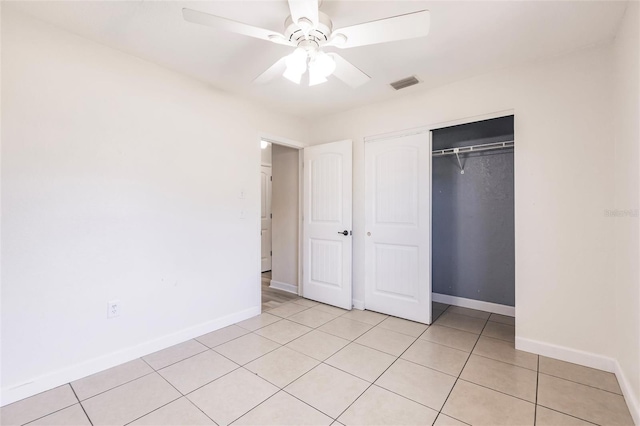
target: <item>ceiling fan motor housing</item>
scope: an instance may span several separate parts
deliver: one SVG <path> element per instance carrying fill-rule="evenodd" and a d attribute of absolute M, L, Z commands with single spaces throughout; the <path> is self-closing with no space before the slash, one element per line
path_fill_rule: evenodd
<path fill-rule="evenodd" d="M 317 27 L 310 30 L 307 38 L 298 24 L 294 22 L 291 16 L 288 16 L 285 21 L 285 30 L 284 34 L 287 39 L 300 47 L 318 47 L 328 41 L 332 31 L 332 21 L 327 15 L 321 12 L 318 12 L 318 19 L 319 21 Z"/>

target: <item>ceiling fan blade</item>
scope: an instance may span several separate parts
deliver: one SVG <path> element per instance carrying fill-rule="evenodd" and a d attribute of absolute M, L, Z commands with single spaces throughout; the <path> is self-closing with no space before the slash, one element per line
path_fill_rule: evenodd
<path fill-rule="evenodd" d="M 427 36 L 429 31 L 430 21 L 430 12 L 426 10 L 369 22 L 334 30 L 331 36 L 332 38 L 328 45 L 332 45 L 340 48 L 348 48 L 381 43 Z M 346 37 L 346 40 L 339 35 L 341 34 Z"/>
<path fill-rule="evenodd" d="M 300 19 L 305 18 L 310 21 L 310 25 L 309 29 L 317 26 L 319 21 L 318 14 L 319 7 L 318 0 L 288 0 L 288 2 L 293 22 L 299 25 L 304 32 L 305 30 L 304 25 L 300 25 Z"/>
<path fill-rule="evenodd" d="M 253 80 L 253 84 L 263 84 L 268 82 L 282 75 L 286 68 L 286 56 L 280 59 L 260 75 Z"/>
<path fill-rule="evenodd" d="M 336 68 L 332 75 L 354 88 L 358 87 L 367 82 L 372 78 L 366 74 L 341 56 L 336 53 L 326 53 L 333 58 L 336 64 Z"/>
<path fill-rule="evenodd" d="M 186 8 L 182 8 L 183 17 L 186 21 L 211 27 L 217 30 L 226 31 L 248 36 L 290 46 L 295 46 L 285 36 L 276 32 L 246 24 L 225 18 Z"/>

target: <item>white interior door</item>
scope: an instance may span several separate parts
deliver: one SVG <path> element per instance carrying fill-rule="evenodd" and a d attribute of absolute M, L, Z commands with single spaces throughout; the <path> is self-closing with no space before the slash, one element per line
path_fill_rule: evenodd
<path fill-rule="evenodd" d="M 272 184 L 272 170 L 270 166 L 261 166 L 261 271 L 263 272 L 272 270 L 272 225 L 271 206 Z"/>
<path fill-rule="evenodd" d="M 365 199 L 366 205 L 365 268 L 365 308 L 372 310 L 423 323 L 431 323 L 430 242 L 430 145 L 429 132 L 383 140 L 367 142 L 365 146 Z"/>
<path fill-rule="evenodd" d="M 304 149 L 303 179 L 303 297 L 351 310 L 352 304 L 352 144 L 351 140 L 313 146 Z"/>

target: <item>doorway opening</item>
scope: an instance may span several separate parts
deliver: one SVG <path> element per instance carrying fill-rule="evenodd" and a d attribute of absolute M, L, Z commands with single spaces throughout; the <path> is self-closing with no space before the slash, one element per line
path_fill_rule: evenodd
<path fill-rule="evenodd" d="M 300 150 L 262 139 L 261 146 L 260 183 L 261 187 L 261 302 L 263 311 L 274 308 L 298 298 L 299 290 L 299 234 Z"/>
<path fill-rule="evenodd" d="M 514 189 L 514 115 L 509 115 L 486 120 L 440 128 L 432 130 L 432 211 L 431 215 L 432 229 L 431 255 L 432 273 L 432 299 L 435 303 L 431 321 L 435 321 L 446 310 L 448 315 L 455 313 L 481 315 L 468 309 L 484 311 L 487 319 L 490 315 L 503 324 L 513 325 L 515 314 L 515 240 Z M 451 304 L 454 309 L 446 309 Z"/>

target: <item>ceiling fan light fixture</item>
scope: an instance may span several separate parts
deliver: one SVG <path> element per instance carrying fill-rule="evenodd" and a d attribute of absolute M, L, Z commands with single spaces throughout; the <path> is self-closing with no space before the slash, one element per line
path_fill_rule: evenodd
<path fill-rule="evenodd" d="M 307 52 L 301 48 L 297 48 L 294 52 L 287 56 L 286 63 L 287 69 L 294 73 L 304 74 L 307 68 Z"/>
<path fill-rule="evenodd" d="M 309 71 L 309 86 L 313 86 L 327 82 L 326 76 L 325 76 L 318 72 L 318 70 L 314 67 L 310 66 Z"/>
<path fill-rule="evenodd" d="M 286 69 L 284 73 L 282 74 L 285 78 L 294 83 L 299 85 L 301 81 L 302 75 L 303 74 L 299 73 L 289 70 L 291 69 Z"/>
<path fill-rule="evenodd" d="M 335 61 L 333 57 L 323 52 L 319 51 L 315 55 L 309 64 L 309 85 L 311 86 L 323 83 L 327 81 L 326 77 L 330 76 L 335 71 L 336 65 Z"/>
<path fill-rule="evenodd" d="M 285 60 L 286 68 L 285 72 L 283 74 L 284 77 L 297 84 L 300 84 L 301 76 L 306 72 L 307 68 L 307 52 L 301 48 L 297 48 L 294 52 L 287 56 Z"/>

